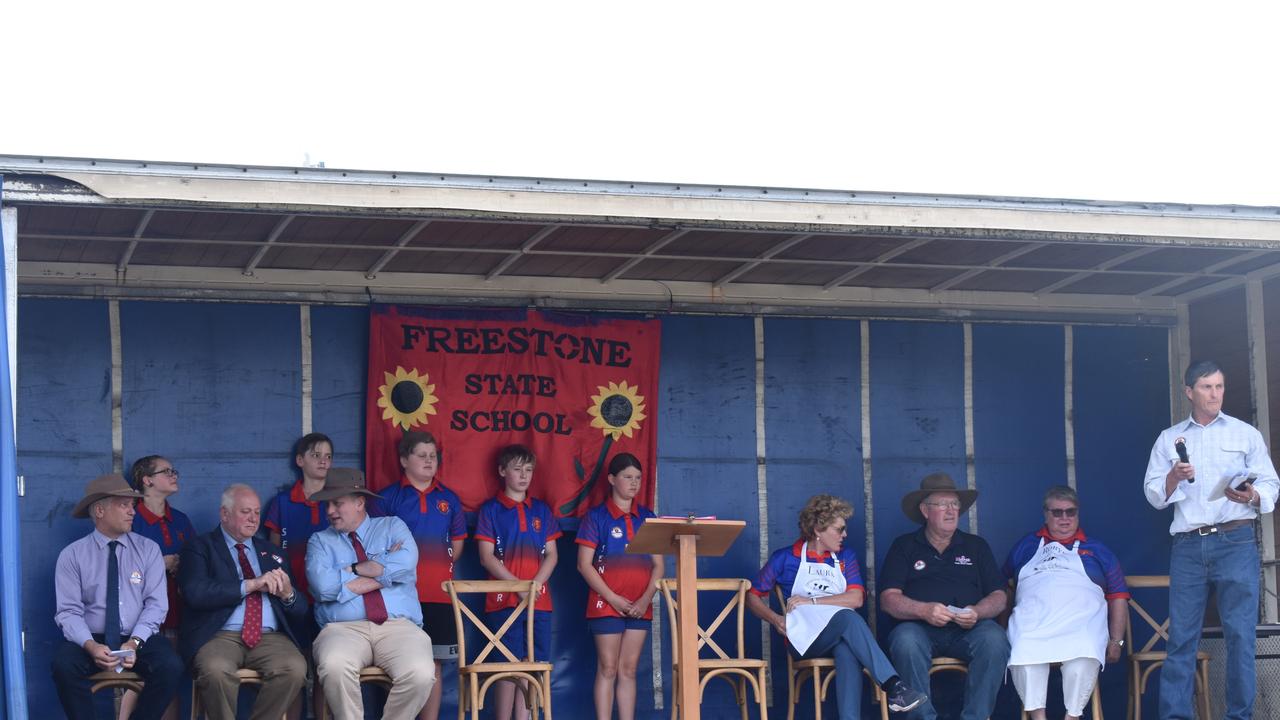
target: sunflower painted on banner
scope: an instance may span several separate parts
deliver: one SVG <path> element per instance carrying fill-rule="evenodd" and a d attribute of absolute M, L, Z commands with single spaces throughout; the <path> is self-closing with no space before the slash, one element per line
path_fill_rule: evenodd
<path fill-rule="evenodd" d="M 644 397 L 638 394 L 638 387 L 629 385 L 625 379 L 619 384 L 610 381 L 607 387 L 597 386 L 598 394 L 591 396 L 592 405 L 586 411 L 592 416 L 591 427 L 600 429 L 604 436 L 604 443 L 589 479 L 584 476 L 584 469 L 580 464 L 575 467 L 580 480 L 586 481 L 578 494 L 559 508 L 560 515 L 572 515 L 595 488 L 613 443 L 624 435 L 629 438 L 641 428 L 640 421 L 645 419 Z"/>
<path fill-rule="evenodd" d="M 412 427 L 428 425 L 428 415 L 435 415 L 437 411 L 435 405 L 439 400 L 434 393 L 436 388 L 435 384 L 428 384 L 428 376 L 425 372 L 420 375 L 417 369 L 406 370 L 398 365 L 394 373 L 384 372 L 385 384 L 378 387 L 379 396 L 377 406 L 383 408 L 382 419 L 387 420 L 407 431 Z"/>

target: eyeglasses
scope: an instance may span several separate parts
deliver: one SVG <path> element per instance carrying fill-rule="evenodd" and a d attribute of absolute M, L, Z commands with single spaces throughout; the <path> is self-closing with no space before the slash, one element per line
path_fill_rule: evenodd
<path fill-rule="evenodd" d="M 306 453 L 307 457 L 313 460 L 324 460 L 331 461 L 333 457 L 332 454 L 322 454 L 318 452 L 314 451 L 310 451 Z"/>
<path fill-rule="evenodd" d="M 1071 517 L 1076 517 L 1078 513 L 1078 508 L 1074 507 L 1069 508 L 1045 508 L 1046 512 L 1056 518 Z"/>
<path fill-rule="evenodd" d="M 153 477 L 159 475 L 164 475 L 176 479 L 179 477 L 180 473 L 176 468 L 171 467 L 158 470 L 148 475 Z"/>
<path fill-rule="evenodd" d="M 952 501 L 930 502 L 924 503 L 925 505 L 939 509 L 952 510 L 958 510 L 962 507 L 960 501 L 950 500 Z"/>

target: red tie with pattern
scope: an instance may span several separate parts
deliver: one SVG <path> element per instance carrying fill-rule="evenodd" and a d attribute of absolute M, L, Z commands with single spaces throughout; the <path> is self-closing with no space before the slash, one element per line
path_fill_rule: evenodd
<path fill-rule="evenodd" d="M 376 624 L 383 624 L 388 618 L 387 610 L 380 589 L 363 594 L 362 597 L 364 602 L 367 619 Z M 355 532 L 350 532 L 349 536 L 354 548 L 358 562 L 363 562 L 368 559 L 364 548 Z"/>
<path fill-rule="evenodd" d="M 253 592 L 245 598 L 245 609 L 242 628 L 242 638 L 246 646 L 252 649 L 258 644 L 262 636 L 263 600 L 261 592 Z M 238 558 L 244 580 L 252 579 L 256 577 L 245 551 L 245 545 L 237 542 Z"/>

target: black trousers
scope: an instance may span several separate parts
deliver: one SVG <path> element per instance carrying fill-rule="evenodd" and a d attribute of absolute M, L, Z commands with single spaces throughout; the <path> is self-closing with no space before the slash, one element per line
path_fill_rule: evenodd
<path fill-rule="evenodd" d="M 166 637 L 156 633 L 138 651 L 132 671 L 140 675 L 146 683 L 132 717 L 138 720 L 159 720 L 177 690 L 184 666 Z M 75 643 L 64 640 L 57 647 L 52 664 L 53 677 L 59 699 L 68 720 L 94 720 L 94 712 L 88 676 L 101 671 L 86 651 Z M 102 643 L 103 636 L 95 634 L 94 639 Z"/>

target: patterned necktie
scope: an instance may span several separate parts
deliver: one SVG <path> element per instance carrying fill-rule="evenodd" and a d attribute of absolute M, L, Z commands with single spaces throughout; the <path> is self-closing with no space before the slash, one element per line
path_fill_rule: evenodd
<path fill-rule="evenodd" d="M 362 595 L 367 619 L 376 624 L 382 624 L 388 619 L 388 615 L 384 600 L 381 594 L 381 588 Z M 349 536 L 354 548 L 358 562 L 363 562 L 368 559 L 364 548 L 355 532 L 350 532 Z"/>
<path fill-rule="evenodd" d="M 113 540 L 108 543 L 107 583 L 105 606 L 104 641 L 107 646 L 118 650 L 120 642 L 121 626 L 119 610 L 119 566 L 115 548 L 121 544 L 117 541 Z"/>
<path fill-rule="evenodd" d="M 242 638 L 246 646 L 252 649 L 258 644 L 262 636 L 263 600 L 261 591 L 249 594 L 245 600 L 245 608 L 242 629 Z M 238 558 L 244 581 L 256 577 L 245 551 L 245 545 L 237 542 Z"/>

